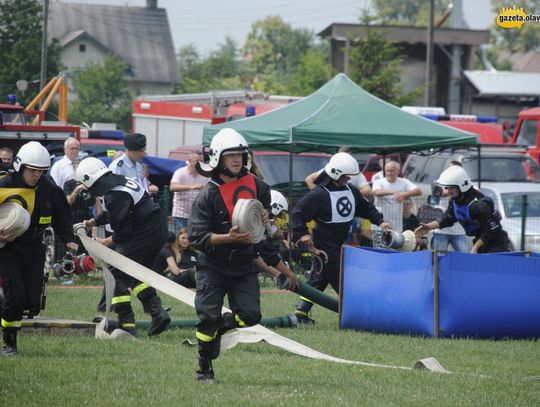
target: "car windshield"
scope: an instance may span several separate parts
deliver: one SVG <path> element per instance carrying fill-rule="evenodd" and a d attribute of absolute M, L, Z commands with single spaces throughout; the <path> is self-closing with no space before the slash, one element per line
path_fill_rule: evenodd
<path fill-rule="evenodd" d="M 527 156 L 511 157 L 482 157 L 481 162 L 481 173 L 482 181 L 493 182 L 540 182 L 540 166 L 534 160 Z M 463 161 L 463 167 L 467 172 L 473 181 L 478 179 L 478 160 L 474 158 Z"/>
<path fill-rule="evenodd" d="M 255 162 L 260 169 L 265 182 L 270 185 L 289 183 L 289 155 L 255 155 Z M 309 156 L 293 155 L 293 182 L 304 182 L 306 176 L 323 168 L 328 162 L 329 158 L 325 156 Z"/>
<path fill-rule="evenodd" d="M 90 156 L 97 157 L 110 157 L 114 156 L 117 151 L 122 151 L 124 150 L 122 145 L 114 144 L 87 144 L 83 142 L 81 145 L 81 150 L 86 153 Z"/>
<path fill-rule="evenodd" d="M 540 217 L 540 192 L 515 192 L 513 193 L 505 193 L 501 194 L 501 197 L 504 208 L 504 211 L 507 217 L 520 217 L 523 203 L 523 196 L 526 195 L 527 197 L 527 217 Z"/>

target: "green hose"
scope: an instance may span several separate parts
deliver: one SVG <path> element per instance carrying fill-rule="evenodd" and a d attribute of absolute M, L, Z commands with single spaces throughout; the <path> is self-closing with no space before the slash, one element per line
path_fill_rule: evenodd
<path fill-rule="evenodd" d="M 268 328 L 283 327 L 296 327 L 297 323 L 297 319 L 294 315 L 290 314 L 285 316 L 277 317 L 262 318 L 260 324 Z M 193 319 L 189 319 L 187 320 L 171 320 L 168 329 L 175 328 L 195 328 L 199 320 Z M 136 327 L 142 329 L 148 329 L 151 324 L 151 321 L 141 320 L 136 322 Z M 107 320 L 107 327 L 109 331 L 118 328 L 118 320 Z"/>
<path fill-rule="evenodd" d="M 298 288 L 294 292 L 306 298 L 314 303 L 337 313 L 339 312 L 339 304 L 338 300 L 332 297 L 327 295 L 320 291 L 304 283 L 298 282 Z M 278 278 L 276 282 L 277 286 L 281 289 L 287 288 L 287 277 L 282 273 Z"/>

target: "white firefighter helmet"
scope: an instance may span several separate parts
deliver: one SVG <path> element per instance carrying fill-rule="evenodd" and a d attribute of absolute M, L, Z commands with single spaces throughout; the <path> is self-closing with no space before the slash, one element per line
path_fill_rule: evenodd
<path fill-rule="evenodd" d="M 82 160 L 78 166 L 75 175 L 75 180 L 79 183 L 83 184 L 85 187 L 90 188 L 93 186 L 96 181 L 104 175 L 111 172 L 103 162 L 97 158 L 93 157 L 89 157 Z"/>
<path fill-rule="evenodd" d="M 229 152 L 239 152 L 244 154 L 243 164 L 246 166 L 247 162 L 248 144 L 242 135 L 235 130 L 230 128 L 224 128 L 214 135 L 209 148 L 209 160 L 208 164 L 200 162 L 198 165 L 205 172 L 210 172 L 218 166 L 221 156 Z"/>
<path fill-rule="evenodd" d="M 278 216 L 283 212 L 289 211 L 288 210 L 288 203 L 284 195 L 280 192 L 276 190 L 271 190 L 271 212 L 274 217 Z"/>
<path fill-rule="evenodd" d="M 14 236 L 19 237 L 25 233 L 29 226 L 31 221 L 31 217 L 27 210 L 23 208 L 20 204 L 13 202 L 5 202 L 0 204 L 0 229 L 3 229 L 4 234 L 16 235 Z M 7 242 L 0 242 L 0 247 L 4 246 Z"/>
<path fill-rule="evenodd" d="M 340 152 L 332 156 L 330 160 L 324 169 L 327 175 L 332 179 L 336 181 L 343 175 L 350 176 L 359 174 L 360 171 L 358 163 L 354 157 L 347 153 L 343 152 Z"/>
<path fill-rule="evenodd" d="M 440 186 L 446 187 L 455 186 L 459 188 L 461 192 L 465 192 L 469 190 L 472 186 L 472 182 L 469 176 L 465 170 L 461 166 L 455 165 L 448 168 L 441 173 L 439 177 L 436 181 Z"/>
<path fill-rule="evenodd" d="M 41 170 L 45 171 L 49 169 L 51 160 L 50 155 L 46 148 L 37 141 L 30 141 L 22 146 L 19 150 L 13 162 L 13 167 L 15 171 L 20 172 L 23 166 L 33 169 Z"/>

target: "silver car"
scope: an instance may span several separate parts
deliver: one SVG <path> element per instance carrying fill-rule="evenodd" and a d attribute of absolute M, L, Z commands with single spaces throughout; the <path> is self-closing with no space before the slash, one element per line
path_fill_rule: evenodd
<path fill-rule="evenodd" d="M 501 223 L 503 227 L 508 234 L 511 241 L 513 250 L 521 250 L 522 215 L 522 208 L 523 196 L 527 195 L 527 205 L 525 225 L 525 251 L 533 251 L 540 252 L 540 184 L 521 182 L 499 183 L 483 182 L 481 185 L 481 191 L 487 196 L 492 198 L 502 217 Z"/>

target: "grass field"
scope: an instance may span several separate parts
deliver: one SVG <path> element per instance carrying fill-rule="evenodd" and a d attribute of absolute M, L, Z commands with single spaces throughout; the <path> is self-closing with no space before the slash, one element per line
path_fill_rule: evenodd
<path fill-rule="evenodd" d="M 338 330 L 337 314 L 316 306 L 313 315 L 318 324 L 294 329 L 276 329 L 278 333 L 332 356 L 391 365 L 412 366 L 420 358 L 434 356 L 447 369 L 455 374 L 448 375 L 416 370 L 410 371 L 343 365 L 299 357 L 266 344 L 242 345 L 223 353 L 214 365 L 220 385 L 201 384 L 195 381 L 196 349 L 179 344 L 184 339 L 194 340 L 194 332 L 190 329 L 170 330 L 157 337 L 149 338 L 141 330 L 137 341 L 100 341 L 90 337 L 39 335 L 19 335 L 19 356 L 12 358 L 0 358 L 0 406 L 129 406 L 340 406 L 344 405 L 397 406 L 540 406 L 540 343 L 536 341 L 447 339 L 433 339 Z M 92 319 L 101 291 L 93 287 L 77 288 L 50 287 L 46 310 L 43 315 L 88 321 Z M 269 292 L 262 295 L 263 315 L 269 317 L 291 313 L 297 296 L 286 292 Z M 192 309 L 163 295 L 165 305 L 172 307 L 171 316 L 176 319 L 193 319 L 195 315 Z M 135 310 L 140 319 L 146 319 L 139 304 L 135 302 Z"/>

